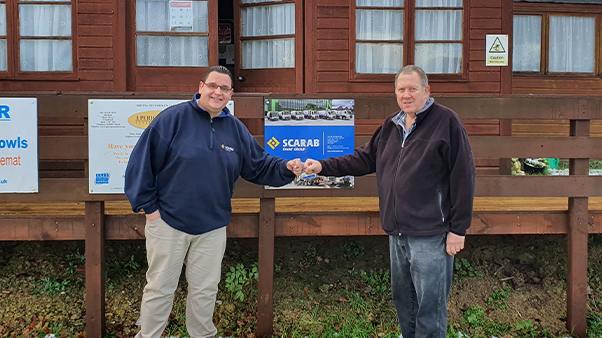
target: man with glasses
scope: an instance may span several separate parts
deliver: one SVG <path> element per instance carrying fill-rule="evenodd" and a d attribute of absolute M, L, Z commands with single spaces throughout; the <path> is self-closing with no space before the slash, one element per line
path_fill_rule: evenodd
<path fill-rule="evenodd" d="M 125 192 L 135 213 L 144 210 L 147 220 L 145 229 L 148 265 L 147 278 L 141 305 L 141 329 L 136 338 L 160 338 L 166 326 L 183 265 L 185 262 L 188 287 L 186 315 L 186 327 L 191 337 L 199 338 L 213 337 L 217 331 L 212 320 L 226 243 L 226 228 L 231 218 L 231 200 L 235 183 L 239 176 L 251 182 L 262 185 L 281 186 L 290 182 L 303 171 L 300 159 L 288 161 L 267 154 L 242 123 L 230 113 L 226 106 L 233 93 L 233 79 L 229 70 L 221 66 L 215 66 L 208 69 L 199 85 L 199 91 L 192 100 L 167 108 L 158 115 L 142 134 L 131 154 L 125 174 Z"/>
<path fill-rule="evenodd" d="M 383 229 L 389 236 L 392 294 L 403 338 L 445 338 L 447 327 L 447 302 L 453 276 L 453 256 L 464 248 L 464 237 L 471 224 L 475 182 L 475 168 L 467 133 L 460 118 L 450 109 L 436 103 L 429 97 L 430 91 L 426 74 L 418 66 L 406 66 L 398 72 L 395 82 L 395 91 L 400 111 L 393 114 L 377 129 L 368 143 L 355 149 L 354 154 L 317 161 L 309 159 L 305 162 L 304 170 L 307 174 L 318 173 L 329 176 L 364 175 L 376 172 L 379 197 L 380 216 Z"/>

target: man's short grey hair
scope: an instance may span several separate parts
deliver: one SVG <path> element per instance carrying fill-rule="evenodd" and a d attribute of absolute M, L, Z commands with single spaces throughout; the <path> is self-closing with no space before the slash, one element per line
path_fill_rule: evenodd
<path fill-rule="evenodd" d="M 404 67 L 397 73 L 397 74 L 395 78 L 395 85 L 397 82 L 397 80 L 400 74 L 411 74 L 415 72 L 419 75 L 421 81 L 422 89 L 425 90 L 428 85 L 428 79 L 426 74 L 423 69 L 418 66 L 414 65 L 408 65 Z"/>

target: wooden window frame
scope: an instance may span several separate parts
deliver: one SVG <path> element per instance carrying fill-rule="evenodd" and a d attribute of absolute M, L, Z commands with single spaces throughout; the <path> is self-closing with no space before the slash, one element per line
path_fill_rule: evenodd
<path fill-rule="evenodd" d="M 415 42 L 415 13 L 417 9 L 415 5 L 415 0 L 404 0 L 404 7 L 376 7 L 360 6 L 359 9 L 385 10 L 404 10 L 403 38 L 403 66 L 414 64 Z M 349 82 L 390 82 L 392 77 L 396 74 L 374 74 L 356 73 L 355 69 L 356 53 L 356 17 L 356 11 L 358 7 L 355 0 L 350 0 L 349 51 Z M 469 50 L 468 52 L 469 32 L 469 0 L 462 0 L 462 42 L 462 72 L 457 74 L 427 74 L 430 82 L 468 82 Z M 454 7 L 419 7 L 418 10 L 456 10 L 461 9 Z M 459 43 L 455 40 L 429 41 L 421 41 L 418 43 Z M 398 43 L 401 41 L 373 41 L 377 43 Z M 369 42 L 360 39 L 359 42 Z"/>
<path fill-rule="evenodd" d="M 33 80 L 56 81 L 75 81 L 79 80 L 77 73 L 77 38 L 77 30 L 76 9 L 77 1 L 73 0 L 68 2 L 64 1 L 35 1 L 5 0 L 6 8 L 7 33 L 6 37 L 7 43 L 7 71 L 0 72 L 0 79 L 5 80 Z M 71 10 L 71 37 L 22 37 L 20 34 L 19 5 L 69 5 Z M 46 71 L 20 71 L 20 40 L 71 40 L 72 71 L 68 72 Z"/>
<path fill-rule="evenodd" d="M 540 68 L 539 72 L 512 71 L 513 76 L 520 77 L 542 77 L 549 78 L 553 77 L 564 78 L 593 78 L 602 76 L 601 24 L 602 18 L 602 6 L 583 5 L 573 4 L 575 5 L 544 3 L 526 3 L 518 2 L 514 4 L 514 16 L 521 15 L 542 16 L 541 29 L 541 41 Z M 595 35 L 594 40 L 594 72 L 590 73 L 574 72 L 549 72 L 549 65 L 550 22 L 550 16 L 581 17 L 592 17 L 595 19 L 594 30 Z"/>
<path fill-rule="evenodd" d="M 140 86 L 151 85 L 149 86 L 167 87 L 166 83 L 173 82 L 173 86 L 179 86 L 179 83 L 196 83 L 198 84 L 206 70 L 213 65 L 217 65 L 219 60 L 218 51 L 218 16 L 211 13 L 217 13 L 218 0 L 196 0 L 199 1 L 206 1 L 208 10 L 208 33 L 184 32 L 145 32 L 141 35 L 153 36 L 151 35 L 167 35 L 164 33 L 169 33 L 174 36 L 208 36 L 208 67 L 203 67 L 191 66 L 187 67 L 177 66 L 172 67 L 166 66 L 137 66 L 137 55 L 136 38 L 138 34 L 136 27 L 136 0 L 127 0 L 126 14 L 128 23 L 126 26 L 127 56 L 127 82 L 126 86 L 127 90 L 137 91 Z"/>

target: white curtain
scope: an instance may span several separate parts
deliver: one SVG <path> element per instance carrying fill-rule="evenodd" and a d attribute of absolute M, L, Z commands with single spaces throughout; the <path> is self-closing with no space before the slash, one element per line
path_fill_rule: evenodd
<path fill-rule="evenodd" d="M 550 34 L 549 67 L 549 72 L 574 72 L 593 73 L 595 68 L 594 55 L 595 57 L 595 18 L 591 17 L 550 16 Z"/>
<path fill-rule="evenodd" d="M 139 32 L 170 32 L 170 12 L 169 1 L 165 0 L 136 0 L 136 30 Z M 204 33 L 208 32 L 208 9 L 207 1 L 192 1 L 193 23 L 192 32 L 197 32 Z"/>
<path fill-rule="evenodd" d="M 295 4 L 289 4 L 252 7 L 242 8 L 242 37 L 248 37 L 295 34 Z"/>
<path fill-rule="evenodd" d="M 374 40 L 374 43 L 360 42 L 356 43 L 356 50 L 355 69 L 357 73 L 396 73 L 403 65 L 403 10 L 366 10 L 358 9 L 356 12 L 356 40 Z M 400 43 L 379 43 L 375 41 L 397 41 Z"/>
<path fill-rule="evenodd" d="M 403 41 L 403 10 L 357 10 L 356 11 L 356 40 L 374 40 Z"/>
<path fill-rule="evenodd" d="M 416 0 L 416 7 L 418 8 L 429 7 L 446 7 L 461 8 L 463 5 L 462 0 Z"/>
<path fill-rule="evenodd" d="M 356 0 L 356 6 L 360 6 L 381 7 L 403 7 L 404 5 L 404 1 L 402 0 Z"/>
<path fill-rule="evenodd" d="M 208 67 L 208 37 L 204 36 L 146 35 L 139 33 L 146 32 L 167 32 L 176 31 L 177 27 L 172 29 L 170 22 L 170 5 L 168 0 L 136 0 L 136 28 L 137 32 L 136 43 L 137 66 L 176 67 Z M 208 33 L 208 1 L 192 1 L 192 32 L 203 33 Z"/>
<path fill-rule="evenodd" d="M 140 66 L 158 66 L 181 67 L 208 67 L 208 37 L 202 36 L 156 36 L 138 35 L 136 40 L 137 54 L 137 64 Z"/>
<path fill-rule="evenodd" d="M 19 5 L 20 36 L 25 37 L 71 37 L 71 5 Z M 71 40 L 33 39 L 20 39 L 20 71 L 72 71 L 72 45 Z"/>
<path fill-rule="evenodd" d="M 247 69 L 284 68 L 294 68 L 295 64 L 295 38 L 290 38 L 286 39 L 277 39 L 255 40 L 242 41 L 242 57 L 243 61 L 242 68 Z"/>
<path fill-rule="evenodd" d="M 513 26 L 513 71 L 540 72 L 541 47 L 541 16 L 514 15 Z"/>
<path fill-rule="evenodd" d="M 445 41 L 462 41 L 462 10 L 416 10 L 415 41 L 415 45 L 414 62 L 428 73 L 437 74 L 453 74 L 462 72 L 462 43 L 443 43 Z M 419 41 L 442 41 L 442 43 L 420 43 Z"/>
<path fill-rule="evenodd" d="M 7 71 L 7 44 L 6 39 L 0 39 L 0 71 Z M 6 24 L 6 4 L 0 4 L 0 36 L 6 36 L 7 31 Z"/>
<path fill-rule="evenodd" d="M 274 5 L 251 7 L 243 8 L 241 12 L 242 18 L 242 37 L 257 37 L 279 35 L 295 35 L 295 4 L 290 3 L 288 4 Z M 247 40 L 242 42 L 242 69 L 248 69 L 279 68 L 294 68 L 295 64 L 295 38 L 283 38 L 281 39 Z"/>
<path fill-rule="evenodd" d="M 356 43 L 356 73 L 387 74 L 394 74 L 403 67 L 403 44 L 391 43 Z"/>

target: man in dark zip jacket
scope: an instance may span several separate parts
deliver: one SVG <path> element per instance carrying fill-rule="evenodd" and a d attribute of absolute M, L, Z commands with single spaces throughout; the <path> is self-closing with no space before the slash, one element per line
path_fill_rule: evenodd
<path fill-rule="evenodd" d="M 390 116 L 376 131 L 368 143 L 355 149 L 354 154 L 317 161 L 309 159 L 305 162 L 304 169 L 307 174 L 318 173 L 328 176 L 356 175 L 360 176 L 376 172 L 381 222 L 383 229 L 389 236 L 391 267 L 391 286 L 403 338 L 445 338 L 447 327 L 447 302 L 453 276 L 453 256 L 464 248 L 464 237 L 471 224 L 475 184 L 475 168 L 467 133 L 460 118 L 450 109 L 436 103 L 429 97 L 430 91 L 426 75 L 422 69 L 416 66 L 406 66 L 396 75 L 396 95 L 401 111 Z"/>
<path fill-rule="evenodd" d="M 231 200 L 235 182 L 240 176 L 251 182 L 262 185 L 281 186 L 290 182 L 303 171 L 300 159 L 288 161 L 268 155 L 238 119 L 231 115 L 226 106 L 232 95 L 232 75 L 226 67 L 216 66 L 208 69 L 199 86 L 199 91 L 192 100 L 168 108 L 161 112 L 144 131 L 130 156 L 125 177 L 125 192 L 135 213 L 144 210 L 147 220 L 145 230 L 148 266 L 140 316 L 141 329 L 136 338 L 159 338 L 165 329 L 182 268 L 185 262 L 188 287 L 186 311 L 186 326 L 191 338 L 213 338 L 217 331 L 212 321 L 222 262 L 226 244 L 226 228 L 231 218 Z"/>

